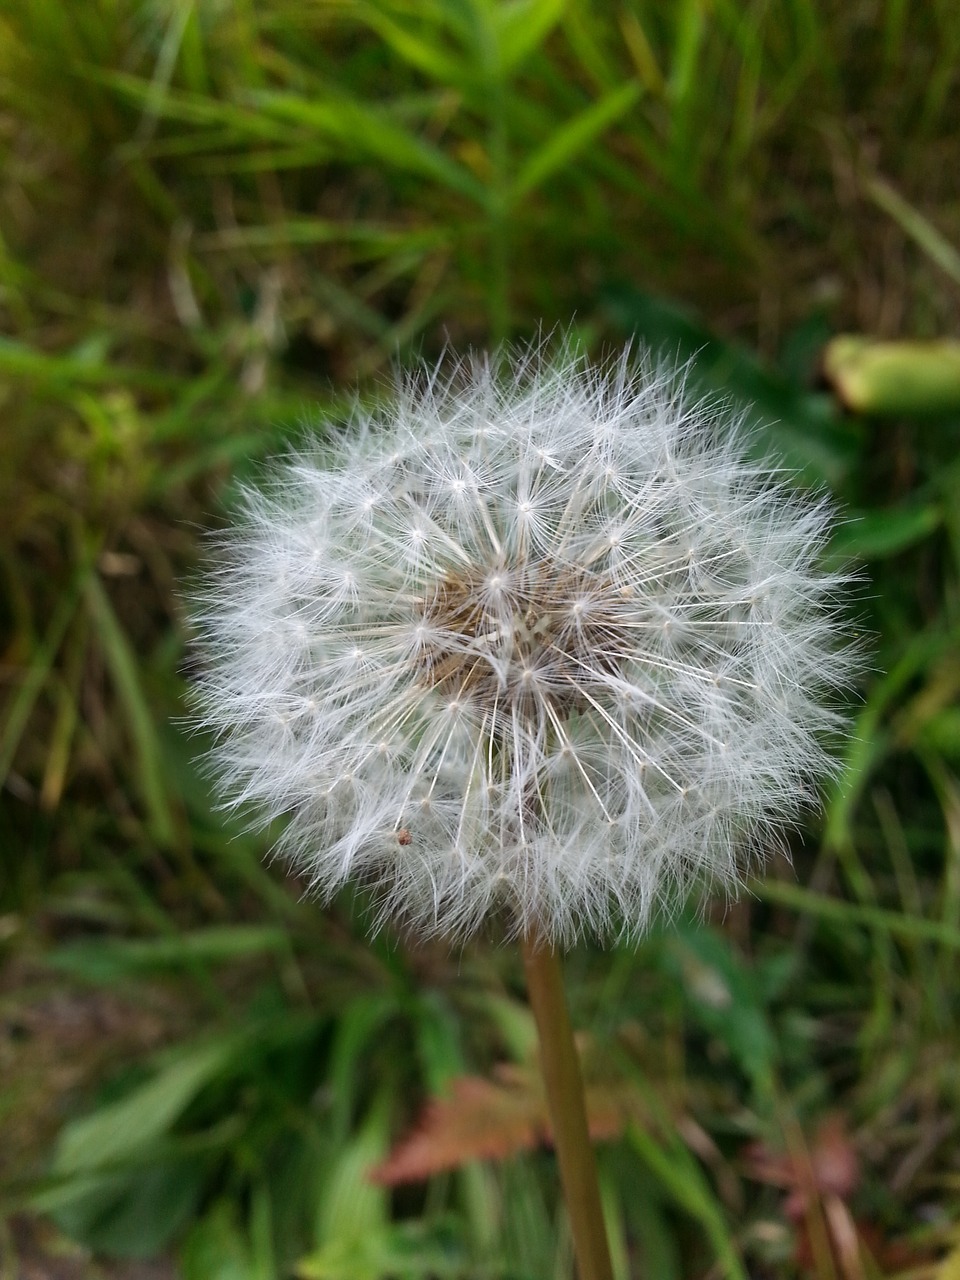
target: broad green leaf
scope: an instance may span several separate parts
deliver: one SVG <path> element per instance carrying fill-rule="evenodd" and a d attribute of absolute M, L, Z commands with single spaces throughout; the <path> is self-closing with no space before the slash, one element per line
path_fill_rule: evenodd
<path fill-rule="evenodd" d="M 158 1156 L 132 1170 L 71 1179 L 54 1193 L 32 1200 L 33 1207 L 50 1215 L 62 1231 L 98 1254 L 135 1258 L 150 1258 L 161 1252 L 184 1226 L 197 1207 L 208 1172 L 203 1162 L 194 1157 Z"/>
<path fill-rule="evenodd" d="M 518 201 L 566 164 L 608 127 L 630 109 L 640 96 L 640 86 L 635 82 L 629 82 L 596 102 L 560 127 L 547 142 L 526 161 L 513 183 L 510 195 L 511 202 Z"/>
<path fill-rule="evenodd" d="M 359 1240 L 333 1240 L 323 1248 L 298 1261 L 295 1273 L 299 1280 L 401 1280 L 464 1280 L 478 1274 L 498 1276 L 503 1272 L 490 1269 L 489 1258 L 485 1259 L 482 1274 L 471 1267 L 455 1229 L 444 1233 L 434 1217 L 434 1221 L 406 1220 L 390 1223 L 367 1233 Z"/>
<path fill-rule="evenodd" d="M 343 1146 L 337 1159 L 332 1163 L 325 1180 L 317 1218 L 317 1239 L 321 1244 L 344 1243 L 358 1246 L 368 1237 L 375 1236 L 387 1226 L 390 1220 L 389 1194 L 383 1187 L 375 1185 L 369 1177 L 369 1171 L 383 1156 L 389 1141 L 389 1109 L 384 1095 L 371 1109 L 361 1129 Z"/>
<path fill-rule="evenodd" d="M 118 1100 L 68 1124 L 58 1142 L 53 1164 L 53 1173 L 62 1176 L 98 1171 L 132 1158 L 139 1158 L 150 1143 L 165 1135 L 202 1088 L 218 1075 L 236 1054 L 241 1042 L 236 1035 L 219 1041 L 180 1051 L 147 1082 Z"/>
<path fill-rule="evenodd" d="M 399 1012 L 398 998 L 392 993 L 371 994 L 361 1001 L 355 1001 L 346 1007 L 338 1020 L 336 1038 L 331 1052 L 328 1083 L 334 1106 L 334 1123 L 339 1132 L 347 1133 L 353 1107 L 362 1079 L 361 1065 L 368 1051 L 370 1042 Z"/>
<path fill-rule="evenodd" d="M 942 523 L 942 513 L 935 504 L 923 504 L 888 510 L 870 511 L 855 515 L 845 513 L 844 521 L 835 532 L 830 545 L 831 552 L 839 556 L 854 556 L 869 559 L 878 559 L 895 554 L 921 541 L 935 531 Z"/>
<path fill-rule="evenodd" d="M 417 998 L 412 1011 L 418 1056 L 422 1067 L 425 1087 L 430 1094 L 440 1093 L 452 1079 L 466 1070 L 461 1041 L 461 1024 L 448 1003 L 436 991 L 424 993 Z"/>
<path fill-rule="evenodd" d="M 277 1273 L 267 1259 L 256 1257 L 249 1241 L 239 1222 L 238 1206 L 235 1201 L 225 1199 L 216 1202 L 191 1228 L 180 1253 L 180 1263 L 184 1280 L 270 1280 Z"/>

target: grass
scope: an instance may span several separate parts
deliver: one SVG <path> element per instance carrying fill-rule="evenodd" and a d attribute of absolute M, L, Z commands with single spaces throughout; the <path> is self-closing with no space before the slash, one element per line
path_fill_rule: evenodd
<path fill-rule="evenodd" d="M 361 903 L 318 913 L 248 837 L 214 814 L 179 719 L 189 666 L 180 599 L 202 528 L 218 521 L 231 487 L 318 412 L 335 420 L 355 384 L 369 396 L 394 357 L 570 324 L 595 349 L 635 336 L 682 359 L 696 353 L 698 382 L 754 406 L 758 437 L 850 511 L 834 551 L 866 563 L 859 612 L 875 656 L 825 822 L 740 905 L 653 936 L 637 951 L 570 957 L 574 1017 L 631 1101 L 618 1138 L 599 1150 L 618 1276 L 948 1277 L 958 1246 L 956 951 L 960 940 L 960 713 L 957 708 L 959 416 L 846 415 L 816 377 L 826 339 L 846 329 L 897 340 L 951 335 L 957 315 L 958 18 L 949 3 L 599 3 L 594 0 L 383 0 L 155 5 L 142 0 L 0 2 L 0 395 L 0 549 L 3 591 L 0 841 L 0 1178 L 10 1222 L 0 1253 L 12 1274 L 69 1247 L 77 1275 L 124 1275 L 129 1257 L 156 1256 L 182 1277 L 560 1277 L 572 1274 L 549 1152 L 510 1153 L 389 1192 L 364 1174 L 453 1078 L 531 1062 L 532 1032 L 513 955 L 481 944 L 460 957 L 364 938 Z"/>

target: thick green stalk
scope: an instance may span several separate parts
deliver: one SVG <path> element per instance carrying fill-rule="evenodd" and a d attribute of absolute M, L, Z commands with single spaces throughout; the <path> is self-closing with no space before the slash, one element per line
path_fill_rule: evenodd
<path fill-rule="evenodd" d="M 564 994 L 559 954 L 539 938 L 527 937 L 522 944 L 529 996 L 539 1035 L 541 1067 L 580 1280 L 612 1280 L 612 1268 L 602 1211 L 595 1157 L 589 1135 L 583 1081 Z"/>

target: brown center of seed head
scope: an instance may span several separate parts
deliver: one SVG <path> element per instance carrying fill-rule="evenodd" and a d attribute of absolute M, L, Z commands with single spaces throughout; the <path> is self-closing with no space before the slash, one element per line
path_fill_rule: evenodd
<path fill-rule="evenodd" d="M 548 706 L 560 716 L 587 709 L 597 674 L 616 672 L 626 652 L 625 598 L 602 573 L 546 562 L 533 567 L 496 564 L 485 570 L 448 571 L 424 606 L 430 639 L 421 652 L 422 681 L 451 699 L 468 698 L 480 709 L 498 718 L 516 713 L 538 721 Z"/>

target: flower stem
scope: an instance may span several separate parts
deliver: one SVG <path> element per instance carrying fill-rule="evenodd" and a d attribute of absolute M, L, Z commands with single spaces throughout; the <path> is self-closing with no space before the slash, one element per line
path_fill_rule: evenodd
<path fill-rule="evenodd" d="M 540 938 L 527 936 L 522 945 L 530 1002 L 538 1029 L 541 1065 L 561 1178 L 574 1245 L 580 1280 L 612 1280 L 612 1268 L 601 1205 L 595 1157 L 589 1135 L 583 1082 L 565 998 L 559 954 Z"/>

